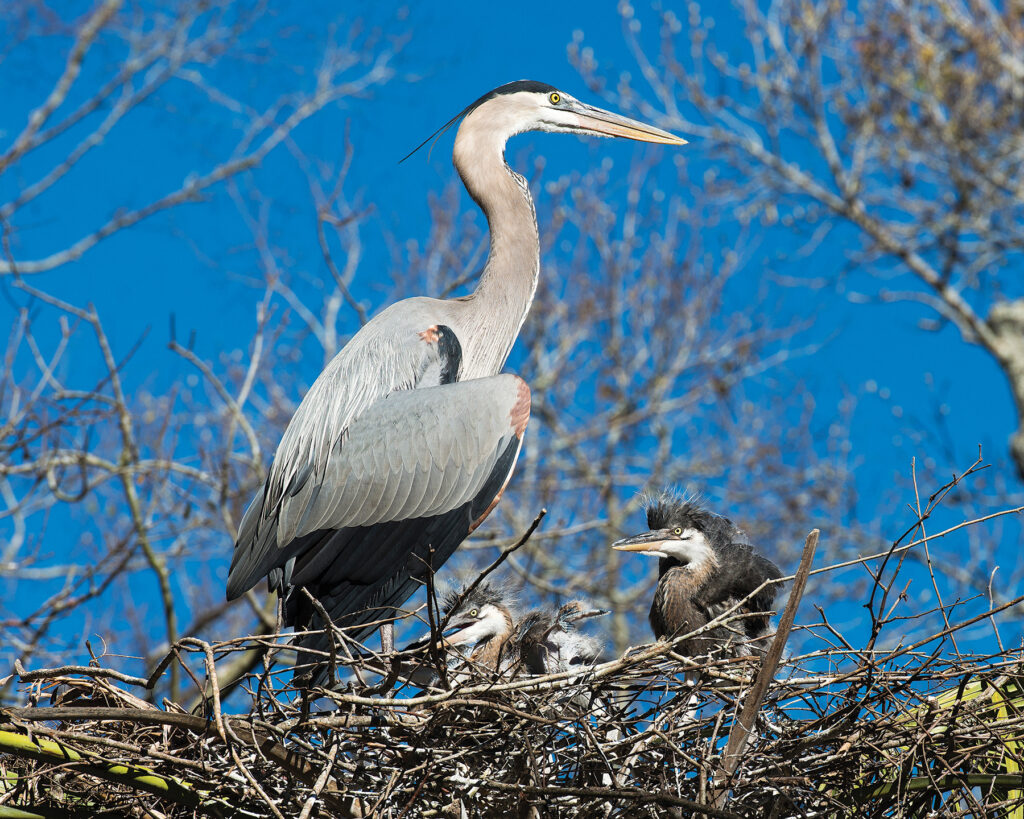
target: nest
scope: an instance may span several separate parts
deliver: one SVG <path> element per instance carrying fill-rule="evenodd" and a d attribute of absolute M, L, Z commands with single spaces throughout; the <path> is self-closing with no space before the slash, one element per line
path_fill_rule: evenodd
<path fill-rule="evenodd" d="M 477 674 L 450 675 L 448 690 L 372 689 L 381 678 L 367 679 L 373 659 L 348 660 L 357 681 L 312 705 L 290 686 L 291 673 L 265 667 L 222 703 L 217 672 L 241 651 L 270 645 L 283 652 L 289 634 L 215 644 L 183 639 L 151 679 L 134 678 L 101 665 L 18 672 L 32 702 L 26 707 L 0 709 L 0 816 L 69 816 L 73 815 L 306 817 L 639 816 L 777 817 L 798 816 L 1012 816 L 1024 808 L 1024 658 L 1018 650 L 982 657 L 944 656 L 934 649 L 957 623 L 913 645 L 885 649 L 837 645 L 827 621 L 802 639 L 821 647 L 778 662 L 802 585 L 799 573 L 777 637 L 766 657 L 687 659 L 676 649 L 693 635 L 634 649 L 615 660 L 576 672 L 535 677 Z M 201 694 L 195 704 L 149 703 L 147 696 L 170 662 L 192 675 Z"/>

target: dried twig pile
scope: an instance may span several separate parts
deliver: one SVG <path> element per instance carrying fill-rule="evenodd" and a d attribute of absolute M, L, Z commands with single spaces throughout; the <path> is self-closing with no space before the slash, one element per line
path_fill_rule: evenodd
<path fill-rule="evenodd" d="M 731 781 L 719 783 L 724 747 L 748 688 L 751 670 L 746 660 L 706 664 L 693 687 L 679 674 L 686 661 L 663 642 L 572 679 L 563 675 L 508 681 L 476 681 L 438 694 L 381 698 L 356 692 L 333 695 L 337 710 L 302 715 L 300 704 L 287 690 L 273 690 L 267 677 L 250 716 L 189 713 L 170 704 L 160 709 L 131 693 L 131 683 L 97 667 L 26 672 L 38 705 L 2 711 L 0 809 L 22 805 L 29 815 L 50 816 L 43 806 L 84 812 L 112 809 L 127 815 L 378 815 L 435 816 L 486 815 L 629 815 L 675 807 L 717 816 L 846 815 L 854 805 L 862 815 L 922 816 L 941 803 L 947 815 L 992 816 L 997 806 L 1024 805 L 1020 769 L 1024 736 L 1021 653 L 954 661 L 915 651 L 865 653 L 834 648 L 792 658 L 773 684 Z M 729 792 L 721 810 L 712 807 L 719 784 Z M 53 704 L 44 707 L 38 697 L 47 690 L 56 691 Z M 236 643 L 208 647 L 214 656 L 238 647 Z"/>
<path fill-rule="evenodd" d="M 181 640 L 168 659 L 196 681 L 196 703 L 154 705 L 146 699 L 156 680 L 131 677 L 101 665 L 18 672 L 30 695 L 30 706 L 0 709 L 0 816 L 136 815 L 141 816 L 661 816 L 1019 816 L 1024 809 L 1024 656 L 1011 649 L 980 658 L 942 652 L 951 631 L 991 617 L 996 609 L 946 627 L 913 644 L 879 648 L 877 637 L 891 617 L 890 582 L 872 589 L 873 630 L 868 644 L 854 649 L 824 617 L 816 626 L 802 626 L 802 644 L 820 645 L 762 676 L 767 688 L 749 723 L 743 718 L 761 661 L 747 658 L 694 663 L 674 650 L 688 636 L 636 649 L 582 673 L 523 678 L 453 675 L 450 690 L 373 690 L 379 658 L 351 660 L 352 682 L 307 710 L 286 669 L 287 635 L 248 638 L 217 644 Z M 218 695 L 218 670 L 234 664 L 240 651 L 271 646 L 282 655 L 275 670 L 266 663 L 223 703 Z"/>

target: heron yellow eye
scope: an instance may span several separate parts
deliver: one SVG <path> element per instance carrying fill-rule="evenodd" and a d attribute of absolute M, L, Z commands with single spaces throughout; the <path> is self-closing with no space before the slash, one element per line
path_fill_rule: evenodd
<path fill-rule="evenodd" d="M 561 99 L 560 94 L 556 92 L 552 92 L 549 96 L 549 100 L 551 104 L 556 105 L 560 103 Z"/>
<path fill-rule="evenodd" d="M 682 533 L 682 529 L 678 527 L 673 530 L 673 532 L 676 536 L 680 536 Z"/>
<path fill-rule="evenodd" d="M 473 609 L 470 613 L 471 618 L 472 617 L 476 617 L 478 614 L 478 609 Z"/>

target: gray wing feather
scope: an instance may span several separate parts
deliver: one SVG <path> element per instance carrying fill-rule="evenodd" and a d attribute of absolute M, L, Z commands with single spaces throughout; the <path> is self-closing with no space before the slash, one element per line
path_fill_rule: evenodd
<path fill-rule="evenodd" d="M 239 528 L 237 542 L 249 544 L 255 542 L 258 536 L 258 526 L 262 512 L 263 504 L 263 499 L 266 488 L 264 485 L 264 489 L 257 493 L 244 512 Z"/>
<path fill-rule="evenodd" d="M 350 425 L 348 440 L 338 457 L 331 457 L 316 485 L 324 488 L 319 494 L 310 486 L 282 503 L 277 539 L 281 545 L 312 531 L 374 524 L 394 520 L 433 516 L 470 500 L 478 489 L 478 472 L 489 470 L 497 442 L 512 434 L 508 411 L 517 398 L 516 376 L 498 376 L 491 378 L 394 394 L 376 403 Z M 396 498 L 409 471 L 430 475 L 423 497 L 410 504 Z M 396 473 L 386 453 L 399 448 L 409 456 Z M 451 445 L 452 438 L 472 441 L 473 445 L 460 459 Z"/>
<path fill-rule="evenodd" d="M 267 500 L 273 505 L 280 499 L 284 487 L 300 489 L 311 474 L 322 475 L 328 458 L 338 444 L 343 441 L 352 422 L 377 401 L 397 391 L 409 390 L 425 384 L 423 379 L 436 370 L 440 359 L 437 345 L 423 342 L 419 334 L 429 326 L 433 299 L 410 299 L 392 305 L 364 327 L 331 361 L 314 383 L 296 411 L 283 436 L 270 472 Z"/>
<path fill-rule="evenodd" d="M 391 474 L 395 476 L 396 481 L 390 505 L 381 512 L 382 519 L 387 520 L 395 519 L 395 515 L 400 514 L 400 510 L 404 507 L 413 508 L 414 504 L 409 503 L 413 482 L 417 475 L 415 471 L 404 468 L 401 464 L 397 465 L 390 461 Z"/>
<path fill-rule="evenodd" d="M 302 496 L 312 516 L 318 507 L 301 494 L 310 490 L 326 472 L 327 464 L 347 439 L 352 422 L 376 402 L 393 393 L 430 385 L 431 374 L 439 375 L 443 364 L 437 343 L 426 343 L 420 333 L 431 325 L 438 305 L 434 299 L 408 299 L 390 306 L 360 330 L 324 369 L 300 404 L 283 435 L 264 486 L 249 505 L 240 525 L 228 583 L 229 600 L 239 595 L 259 579 L 242 579 L 249 573 L 235 569 L 237 565 L 258 563 L 286 541 L 267 537 L 276 534 L 275 520 L 286 498 Z M 293 529 L 302 530 L 305 524 L 295 519 Z"/>
<path fill-rule="evenodd" d="M 374 403 L 349 425 L 343 446 L 332 448 L 322 467 L 293 495 L 283 495 L 269 511 L 264 497 L 260 528 L 253 523 L 255 500 L 243 520 L 229 578 L 229 594 L 239 595 L 269 572 L 310 547 L 301 539 L 316 532 L 436 516 L 468 503 L 478 494 L 510 440 L 522 435 L 522 425 L 515 420 L 525 399 L 528 411 L 529 392 L 524 382 L 514 375 L 499 376 L 395 393 Z M 400 557 L 396 555 L 335 555 L 331 571 L 358 570 L 354 563 Z M 402 451 L 402 459 L 389 457 L 394 451 Z"/>

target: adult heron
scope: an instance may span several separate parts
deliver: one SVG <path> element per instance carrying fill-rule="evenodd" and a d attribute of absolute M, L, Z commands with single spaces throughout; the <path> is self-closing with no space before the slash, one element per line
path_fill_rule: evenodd
<path fill-rule="evenodd" d="M 706 510 L 695 499 L 670 492 L 664 492 L 648 501 L 646 508 L 649 531 L 613 543 L 614 549 L 660 558 L 659 579 L 650 611 L 649 620 L 656 639 L 670 638 L 699 630 L 746 598 L 738 613 L 745 615 L 737 623 L 713 627 L 685 642 L 681 649 L 691 657 L 709 653 L 739 655 L 761 653 L 770 631 L 770 614 L 778 588 L 776 583 L 764 584 L 782 577 L 779 567 L 756 551 L 745 534 L 729 519 Z"/>
<path fill-rule="evenodd" d="M 490 253 L 474 293 L 458 299 L 413 298 L 394 303 L 361 328 L 318 376 L 287 426 L 264 485 L 247 508 L 239 527 L 227 584 L 227 599 L 237 598 L 265 576 L 283 598 L 285 625 L 318 629 L 325 627 L 308 596 L 315 596 L 333 622 L 361 641 L 389 617 L 485 518 L 498 502 L 516 461 L 530 412 L 530 389 L 515 375 L 500 373 L 532 303 L 539 274 L 539 234 L 528 182 L 505 163 L 504 148 L 510 136 L 533 130 L 603 136 L 677 145 L 685 140 L 653 127 L 585 104 L 549 85 L 523 80 L 494 89 L 463 110 L 441 132 L 461 119 L 454 145 L 454 164 L 465 186 L 488 219 Z M 324 632 L 301 637 L 300 646 L 321 651 L 331 645 Z M 310 682 L 325 683 L 327 672 L 322 665 Z"/>

